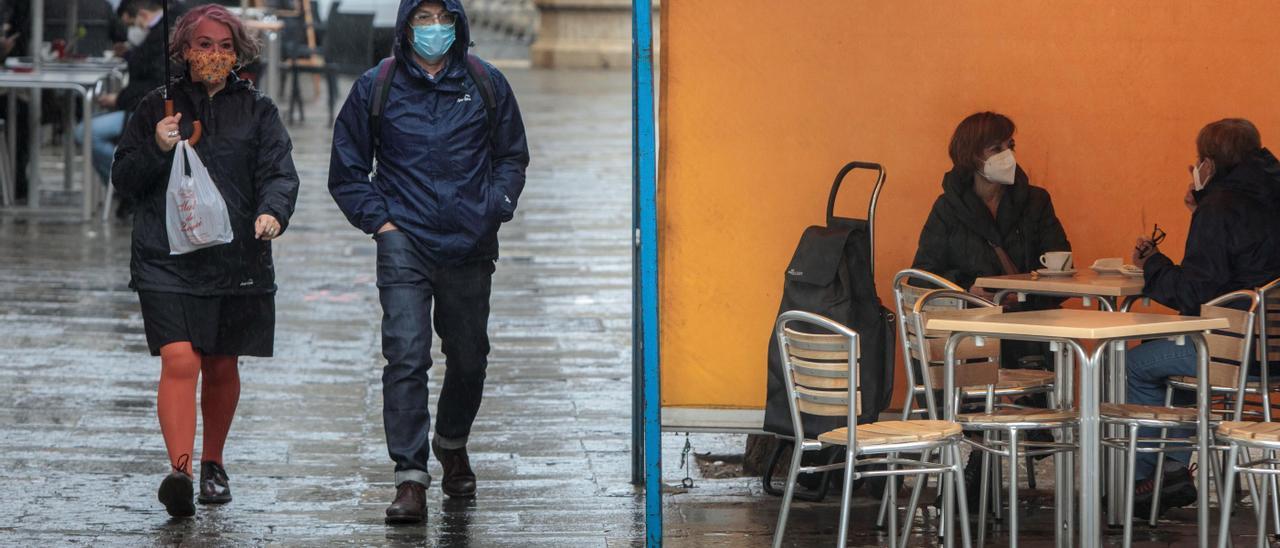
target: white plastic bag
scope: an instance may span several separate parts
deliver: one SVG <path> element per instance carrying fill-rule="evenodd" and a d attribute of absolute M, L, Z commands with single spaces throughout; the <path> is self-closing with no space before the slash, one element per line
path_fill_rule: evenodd
<path fill-rule="evenodd" d="M 167 191 L 166 216 L 166 226 L 171 255 L 183 254 L 203 248 L 233 242 L 234 235 L 225 202 L 205 167 L 192 147 L 185 140 L 177 143 Z"/>

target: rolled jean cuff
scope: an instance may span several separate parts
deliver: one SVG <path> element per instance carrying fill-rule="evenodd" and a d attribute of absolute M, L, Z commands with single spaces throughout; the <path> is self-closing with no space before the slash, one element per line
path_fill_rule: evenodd
<path fill-rule="evenodd" d="M 436 444 L 442 449 L 449 450 L 463 449 L 467 446 L 468 439 L 467 437 L 457 438 L 447 438 L 437 435 L 434 438 Z"/>
<path fill-rule="evenodd" d="M 427 472 L 414 469 L 408 469 L 404 470 L 399 470 L 395 472 L 395 485 L 398 486 L 406 481 L 411 481 L 416 482 L 424 486 L 429 488 L 431 484 L 431 477 Z"/>

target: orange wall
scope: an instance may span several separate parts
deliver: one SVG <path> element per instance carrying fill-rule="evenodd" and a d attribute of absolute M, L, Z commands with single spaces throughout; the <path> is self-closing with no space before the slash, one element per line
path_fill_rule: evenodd
<path fill-rule="evenodd" d="M 910 265 L 921 226 L 950 164 L 946 152 L 950 132 L 965 115 L 990 108 L 1010 116 L 1017 124 L 1017 158 L 1035 184 L 1048 188 L 1082 265 L 1102 256 L 1127 256 L 1140 227 L 1140 216 L 1167 229 L 1166 252 L 1179 259 L 1189 215 L 1180 203 L 1200 126 L 1226 116 L 1250 117 L 1259 127 L 1265 144 L 1280 128 L 1279 3 L 1236 0 L 1207 2 L 1023 1 L 952 2 L 831 0 L 789 3 L 699 0 L 664 3 L 661 90 L 661 235 L 662 392 L 664 405 L 758 407 L 764 403 L 766 341 L 780 298 L 783 270 L 804 227 L 822 222 L 830 180 L 841 165 L 853 159 L 881 162 L 889 172 L 877 225 L 877 280 L 883 300 L 890 304 L 889 281 L 895 271 Z M 854 180 L 842 211 L 861 217 L 870 180 Z"/>

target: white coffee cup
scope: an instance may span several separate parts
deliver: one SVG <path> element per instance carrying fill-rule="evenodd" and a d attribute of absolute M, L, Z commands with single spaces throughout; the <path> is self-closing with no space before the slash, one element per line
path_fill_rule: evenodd
<path fill-rule="evenodd" d="M 1072 269 L 1072 253 L 1068 251 L 1066 252 L 1048 252 L 1040 256 L 1040 262 L 1047 270 L 1054 271 L 1064 271 Z"/>

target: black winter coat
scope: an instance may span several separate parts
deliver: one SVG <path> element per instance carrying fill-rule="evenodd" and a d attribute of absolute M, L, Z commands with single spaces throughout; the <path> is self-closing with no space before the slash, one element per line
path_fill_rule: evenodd
<path fill-rule="evenodd" d="M 180 255 L 170 255 L 166 226 L 166 191 L 174 152 L 162 152 L 154 138 L 155 126 L 164 116 L 162 89 L 147 94 L 129 120 L 115 153 L 111 181 L 119 191 L 135 201 L 130 285 L 134 289 L 200 295 L 265 294 L 276 291 L 270 242 L 254 239 L 254 222 L 260 214 L 269 213 L 280 222 L 282 234 L 294 210 L 299 182 L 291 155 L 292 145 L 274 102 L 232 73 L 224 89 L 210 99 L 203 87 L 193 83 L 185 76 L 174 81 L 172 92 L 176 112 L 183 113 L 180 123 L 182 135 L 190 136 L 193 119 L 203 124 L 203 136 L 195 148 L 227 204 L 235 241 Z"/>
<path fill-rule="evenodd" d="M 1216 173 L 1202 190 L 1196 193 L 1197 208 L 1191 217 L 1182 265 L 1175 265 L 1164 253 L 1157 252 L 1144 264 L 1145 294 L 1163 305 L 1176 309 L 1183 315 L 1199 315 L 1200 305 L 1218 296 L 1235 290 L 1256 288 L 1280 276 L 1280 162 L 1265 148 L 1228 171 Z"/>
<path fill-rule="evenodd" d="M 935 202 L 921 233 L 913 267 L 937 274 L 968 290 L 977 277 L 1001 275 L 1005 273 L 992 244 L 1004 247 L 1019 272 L 1027 272 L 1042 267 L 1038 257 L 1049 251 L 1070 251 L 1071 247 L 1046 190 L 1029 184 L 1027 176 L 1019 166 L 1016 173 L 1015 184 L 1008 188 L 998 207 L 995 219 L 973 190 L 974 172 L 956 168 L 946 174 L 942 183 L 943 193 Z"/>
<path fill-rule="evenodd" d="M 148 33 L 143 43 L 124 54 L 128 65 L 129 83 L 118 94 L 116 107 L 120 110 L 131 112 L 136 109 L 137 105 L 148 93 L 164 84 L 164 64 L 168 58 L 164 48 L 163 25 L 157 24 Z"/>

